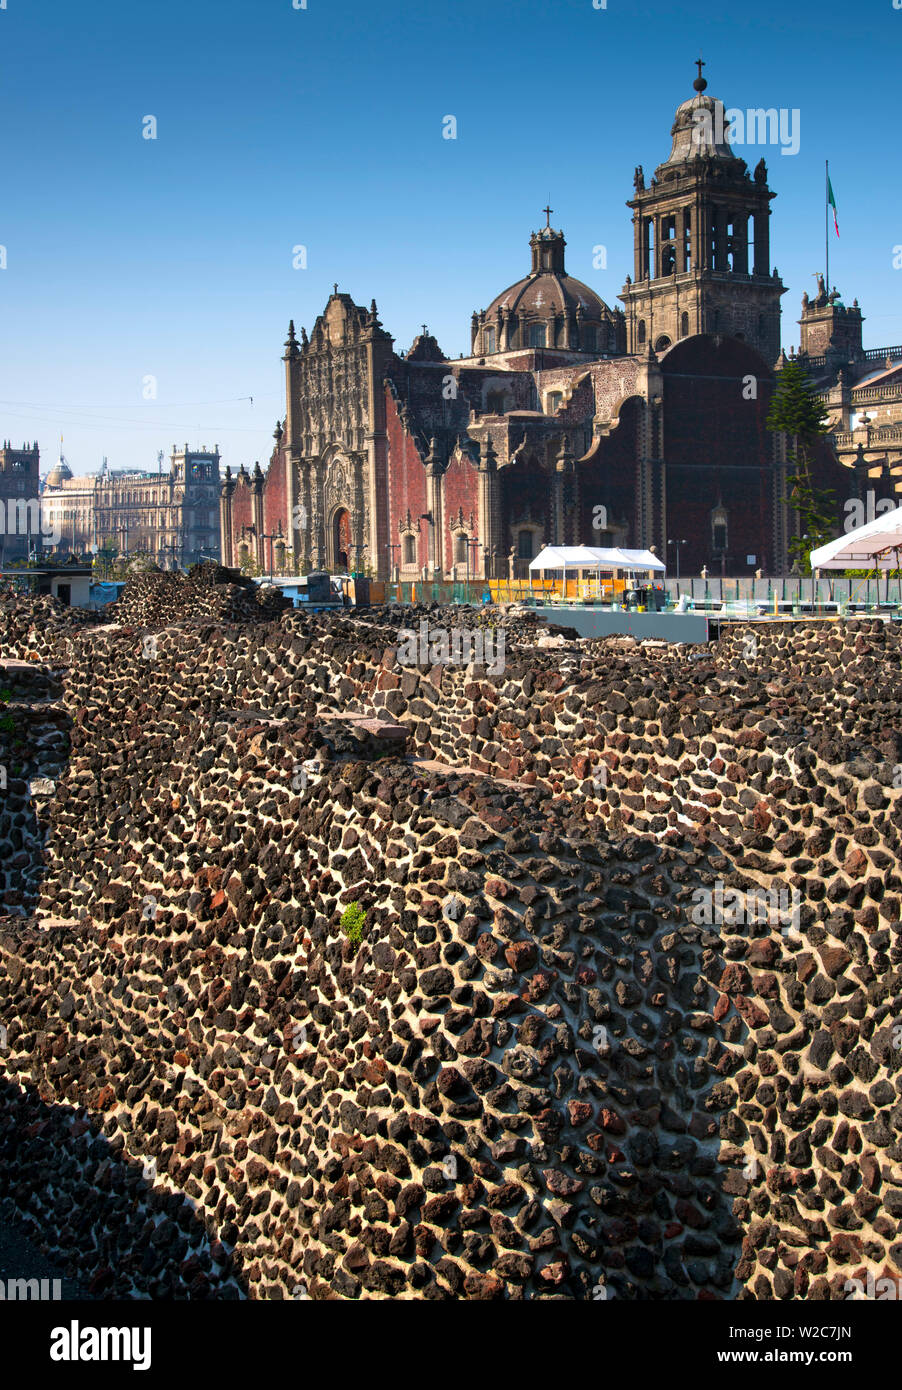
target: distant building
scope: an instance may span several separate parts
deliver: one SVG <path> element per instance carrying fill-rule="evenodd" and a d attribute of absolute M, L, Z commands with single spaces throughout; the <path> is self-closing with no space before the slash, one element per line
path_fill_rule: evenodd
<path fill-rule="evenodd" d="M 45 531 L 54 530 L 60 537 L 59 550 L 83 554 L 94 546 L 130 555 L 144 554 L 165 569 L 186 566 L 204 559 L 220 559 L 219 517 L 220 463 L 219 449 L 191 451 L 186 444 L 181 450 L 173 447 L 168 470 L 110 470 L 105 463 L 99 474 L 75 479 L 62 456 L 47 478 L 41 500 Z"/>
<path fill-rule="evenodd" d="M 28 557 L 30 547 L 40 545 L 41 518 L 39 486 L 39 450 L 37 444 L 23 444 L 22 449 L 14 449 L 7 439 L 0 449 L 0 565 Z"/>
<path fill-rule="evenodd" d="M 58 461 L 45 480 L 41 492 L 42 530 L 46 537 L 58 538 L 55 548 L 58 552 L 79 555 L 87 554 L 94 540 L 93 524 L 95 479 L 91 477 L 74 477 L 71 469 L 60 450 Z M 43 544 L 46 548 L 50 541 L 44 540 Z"/>
<path fill-rule="evenodd" d="M 828 294 L 823 277 L 818 276 L 816 297 L 803 296 L 798 360 L 806 367 L 827 409 L 831 430 L 829 438 L 839 460 L 851 470 L 853 481 L 843 500 L 874 494 L 869 505 L 900 504 L 902 481 L 902 345 L 864 349 L 862 334 L 863 316 L 857 300 L 846 308 L 834 286 Z"/>

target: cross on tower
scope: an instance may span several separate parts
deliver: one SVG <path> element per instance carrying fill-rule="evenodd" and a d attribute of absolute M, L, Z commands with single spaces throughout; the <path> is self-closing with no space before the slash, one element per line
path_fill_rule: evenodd
<path fill-rule="evenodd" d="M 702 68 L 707 64 L 700 57 L 696 62 L 698 69 L 698 77 L 701 81 L 702 77 Z"/>
<path fill-rule="evenodd" d="M 426 324 L 422 324 L 422 333 L 424 337 L 428 335 L 428 330 Z"/>
<path fill-rule="evenodd" d="M 549 206 L 547 206 L 541 210 L 546 213 L 546 227 L 550 228 L 550 216 L 553 211 Z"/>
<path fill-rule="evenodd" d="M 338 293 L 338 282 L 334 282 L 334 287 L 333 285 L 334 293 L 336 296 Z"/>

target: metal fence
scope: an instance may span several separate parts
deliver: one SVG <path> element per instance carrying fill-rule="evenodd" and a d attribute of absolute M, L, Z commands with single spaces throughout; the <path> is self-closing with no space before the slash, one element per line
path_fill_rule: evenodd
<path fill-rule="evenodd" d="M 667 591 L 674 599 L 684 594 L 696 601 L 717 602 L 767 601 L 770 607 L 776 601 L 780 604 L 814 604 L 833 603 L 872 606 L 886 603 L 897 604 L 902 602 L 902 578 L 887 575 L 851 578 L 822 576 L 817 579 L 811 577 L 743 578 L 731 579 L 690 577 L 664 580 Z"/>

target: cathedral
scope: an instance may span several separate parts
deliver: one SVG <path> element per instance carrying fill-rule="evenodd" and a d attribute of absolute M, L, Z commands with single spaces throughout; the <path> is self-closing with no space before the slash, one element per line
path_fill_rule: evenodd
<path fill-rule="evenodd" d="M 220 498 L 224 563 L 256 562 L 263 570 L 286 560 L 296 572 L 348 570 L 401 581 L 521 578 L 545 543 L 653 548 L 672 569 L 677 555 L 683 574 L 787 574 L 788 546 L 799 522 L 787 503 L 787 440 L 765 428 L 768 406 L 781 364 L 781 279 L 770 258 L 771 191 L 763 158 L 752 172 L 722 135 L 721 104 L 708 95 L 700 65 L 692 96 L 675 111 L 670 154 L 649 180 L 637 166 L 631 199 L 635 262 L 615 308 L 567 271 L 565 238 L 545 208 L 545 225 L 531 235 L 521 277 L 470 318 L 470 356 L 450 360 L 425 328 L 406 352 L 397 352 L 373 301 L 367 310 L 336 288 L 309 335 L 290 324 L 284 354 L 286 406 L 267 469 L 226 471 Z M 845 367 L 864 372 L 860 309 L 845 310 L 834 294 L 803 301 L 801 351 L 819 350 L 811 359 L 826 399 Z M 814 457 L 813 482 L 837 496 L 838 530 L 843 501 L 866 485 L 867 470 L 840 456 L 829 437 Z"/>

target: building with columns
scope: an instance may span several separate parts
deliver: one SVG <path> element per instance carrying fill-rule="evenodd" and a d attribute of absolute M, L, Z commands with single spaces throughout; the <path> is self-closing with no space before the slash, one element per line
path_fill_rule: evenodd
<path fill-rule="evenodd" d="M 62 454 L 42 485 L 40 507 L 45 532 L 60 535 L 58 551 L 84 555 L 94 547 L 115 550 L 121 555 L 145 555 L 163 568 L 173 569 L 206 559 L 219 559 L 220 456 L 218 449 L 195 451 L 186 444 L 182 449 L 173 446 L 168 467 L 164 469 L 162 453 L 157 470 L 110 470 L 105 459 L 99 473 L 75 477 Z"/>
<path fill-rule="evenodd" d="M 682 573 L 785 574 L 798 516 L 787 506 L 787 441 L 765 428 L 769 404 L 781 362 L 781 297 L 786 291 L 770 259 L 771 190 L 764 160 L 751 171 L 720 133 L 723 109 L 699 75 L 672 124 L 670 153 L 647 185 L 641 166 L 635 170 L 633 194 L 634 265 L 615 308 L 567 270 L 566 240 L 545 208 L 545 225 L 532 233 L 521 277 L 470 318 L 470 356 L 449 359 L 425 326 L 407 351 L 397 351 L 372 302 L 367 310 L 336 287 L 308 336 L 291 322 L 283 355 L 287 404 L 267 466 L 226 473 L 220 500 L 224 563 L 254 562 L 264 571 L 287 554 L 295 571 L 350 569 L 403 580 L 522 577 L 544 543 L 652 547 L 672 565 L 678 547 Z M 827 362 L 818 388 L 836 389 L 836 362 L 860 346 L 860 316 L 833 306 L 806 309 L 805 330 L 813 370 Z M 840 528 L 843 502 L 861 483 L 861 472 L 837 454 L 831 437 L 816 451 L 812 481 L 836 494 Z M 836 418 L 845 430 L 856 416 L 836 405 Z"/>

